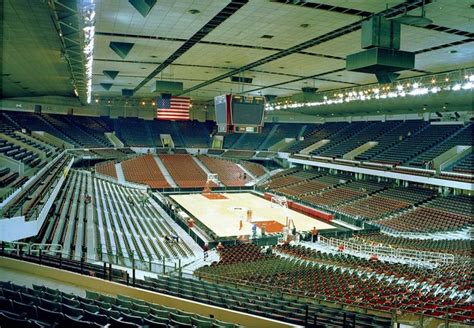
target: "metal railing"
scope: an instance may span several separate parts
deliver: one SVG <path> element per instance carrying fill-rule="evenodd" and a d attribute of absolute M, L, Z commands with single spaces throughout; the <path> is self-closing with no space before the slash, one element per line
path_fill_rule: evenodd
<path fill-rule="evenodd" d="M 350 251 L 369 256 L 375 255 L 377 256 L 403 260 L 412 262 L 423 263 L 423 262 L 433 264 L 453 264 L 455 260 L 454 255 L 450 254 L 433 252 L 412 250 L 413 249 L 393 248 L 381 245 L 373 245 L 365 243 L 357 243 L 345 240 L 330 238 L 320 236 L 319 241 L 324 244 L 335 249 L 340 249 L 343 247 L 343 251 Z"/>

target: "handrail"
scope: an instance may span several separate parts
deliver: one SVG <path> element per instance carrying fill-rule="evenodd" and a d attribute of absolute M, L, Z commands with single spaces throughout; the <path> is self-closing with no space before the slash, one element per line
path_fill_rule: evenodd
<path fill-rule="evenodd" d="M 400 248 L 393 248 L 381 245 L 371 245 L 364 243 L 357 243 L 349 241 L 321 236 L 319 239 L 320 242 L 335 249 L 340 249 L 343 245 L 343 250 L 353 251 L 365 255 L 370 256 L 374 255 L 394 258 L 402 260 L 422 262 L 427 262 L 431 264 L 450 264 L 454 263 L 455 259 L 454 255 L 452 254 L 441 253 Z"/>

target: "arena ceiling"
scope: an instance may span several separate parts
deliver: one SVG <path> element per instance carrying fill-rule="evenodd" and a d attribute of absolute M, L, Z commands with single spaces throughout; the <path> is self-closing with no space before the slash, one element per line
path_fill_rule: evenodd
<path fill-rule="evenodd" d="M 150 98 L 157 95 L 151 90 L 156 80 L 177 81 L 185 84 L 182 94 L 198 101 L 212 100 L 214 96 L 228 92 L 284 96 L 301 92 L 301 87 L 315 87 L 322 91 L 377 82 L 372 74 L 345 71 L 345 57 L 360 50 L 360 22 L 373 14 L 381 13 L 387 17 L 394 17 L 405 13 L 421 15 L 422 0 L 248 0 L 158 0 L 145 18 L 126 0 L 95 0 L 95 37 L 93 58 L 92 97 L 110 98 L 121 97 L 122 89 L 133 89 L 136 97 Z M 60 39 L 52 7 L 59 11 L 66 0 L 4 0 L 3 23 L 2 97 L 54 95 L 73 96 L 71 77 L 73 70 L 64 58 L 64 45 Z M 426 0 L 426 15 L 433 22 L 425 27 L 402 25 L 401 50 L 416 52 L 415 70 L 401 72 L 401 77 L 409 77 L 474 66 L 474 2 L 470 0 Z M 129 43 L 134 45 L 126 56 L 120 57 L 110 46 L 111 42 Z M 252 83 L 231 83 L 230 76 L 252 78 Z M 103 71 L 119 71 L 114 80 Z M 81 1 L 68 1 L 80 5 Z M 109 90 L 102 85 L 111 84 Z"/>

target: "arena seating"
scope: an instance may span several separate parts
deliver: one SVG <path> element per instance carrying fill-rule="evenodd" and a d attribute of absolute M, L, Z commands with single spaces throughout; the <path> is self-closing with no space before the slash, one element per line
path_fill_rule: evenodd
<path fill-rule="evenodd" d="M 191 148 L 209 148 L 211 139 L 209 137 L 212 130 L 212 125 L 206 124 L 201 123 L 196 121 L 180 121 L 175 123 L 177 126 L 177 130 L 182 137 L 184 141 L 184 146 Z M 211 127 L 211 130 L 208 128 Z"/>
<path fill-rule="evenodd" d="M 95 170 L 96 172 L 104 175 L 113 177 L 113 178 L 117 179 L 117 174 L 114 161 L 108 161 L 106 162 L 102 162 L 95 165 Z"/>
<path fill-rule="evenodd" d="M 107 149 L 108 148 L 103 148 L 101 149 L 92 149 L 91 152 L 96 155 L 106 159 L 110 158 L 114 158 L 120 159 L 127 156 L 135 154 L 135 152 L 134 152 L 128 148 L 115 149 L 111 148 Z"/>
<path fill-rule="evenodd" d="M 390 246 L 398 248 L 419 250 L 426 251 L 448 253 L 463 256 L 471 256 L 472 248 L 472 241 L 468 239 L 444 239 L 440 240 L 426 239 L 416 239 L 390 236 L 382 233 L 365 233 L 356 235 L 351 241 L 360 240 L 377 245 L 381 245 Z"/>
<path fill-rule="evenodd" d="M 474 124 L 469 124 L 465 127 L 462 127 L 452 136 L 423 153 L 412 160 L 408 163 L 412 166 L 423 167 L 438 156 L 455 146 L 468 146 L 472 145 L 472 137 L 474 134 Z M 474 167 L 471 164 L 470 168 Z"/>
<path fill-rule="evenodd" d="M 304 196 L 300 196 L 302 199 L 310 203 L 321 207 L 332 208 L 335 206 L 350 202 L 360 198 L 366 197 L 372 193 L 379 191 L 386 188 L 387 184 L 377 182 L 368 180 L 368 181 L 361 180 L 359 181 L 352 181 L 329 190 Z"/>
<path fill-rule="evenodd" d="M 144 120 L 135 118 L 119 118 L 114 121 L 114 130 L 117 136 L 126 146 L 137 147 L 151 147 L 162 146 L 160 141 L 159 134 L 152 134 L 156 137 L 153 139 L 148 126 Z"/>
<path fill-rule="evenodd" d="M 10 282 L 0 281 L 0 325 L 7 327 L 97 327 L 101 326 L 114 327 L 191 327 L 191 323 L 197 327 L 209 326 L 224 327 L 234 327 L 234 325 L 180 310 L 119 295 L 114 297 L 86 290 L 86 298 L 44 286 L 35 285 L 31 288 L 14 284 Z"/>
<path fill-rule="evenodd" d="M 21 147 L 22 146 L 7 141 L 0 138 L 0 153 L 14 160 L 21 162 L 26 165 L 30 167 L 35 167 L 41 163 L 41 159 L 39 158 L 38 154 Z"/>
<path fill-rule="evenodd" d="M 286 151 L 293 153 L 298 152 L 311 145 L 321 140 L 326 139 L 331 139 L 333 135 L 338 135 L 336 134 L 342 131 L 350 125 L 346 122 L 339 122 L 335 123 L 330 123 L 322 124 L 311 127 L 311 129 L 307 129 L 308 131 L 304 136 L 304 140 L 296 143 L 289 147 Z"/>
<path fill-rule="evenodd" d="M 158 166 L 153 156 L 149 154 L 126 160 L 121 163 L 125 179 L 127 181 L 139 183 L 148 185 L 153 188 L 166 188 L 170 187 Z"/>
<path fill-rule="evenodd" d="M 4 217 L 14 217 L 18 215 L 22 215 L 29 219 L 36 215 L 39 208 L 38 205 L 44 201 L 44 199 L 49 193 L 52 186 L 63 172 L 70 158 L 69 156 L 64 155 L 55 159 L 55 163 L 49 171 L 45 171 L 40 175 L 36 176 L 28 188 L 22 189 L 3 209 L 4 213 Z"/>
<path fill-rule="evenodd" d="M 72 115 L 66 117 L 65 120 L 71 125 L 76 127 L 83 131 L 86 134 L 88 134 L 95 138 L 98 142 L 104 146 L 112 146 L 111 142 L 105 137 L 104 133 L 113 131 L 104 118 L 93 117 L 83 116 L 76 116 Z"/>
<path fill-rule="evenodd" d="M 435 191 L 428 189 L 412 187 L 400 187 L 398 188 L 391 188 L 372 195 L 370 197 L 361 199 L 339 207 L 337 207 L 337 211 L 347 214 L 353 217 L 359 217 L 368 220 L 374 220 L 399 212 L 404 209 L 414 206 L 426 201 L 435 196 Z"/>
<path fill-rule="evenodd" d="M 243 186 L 252 179 L 246 173 L 241 168 L 234 163 L 234 162 L 222 159 L 208 157 L 208 156 L 201 155 L 197 157 L 211 172 L 218 174 L 219 180 L 226 186 Z"/>
<path fill-rule="evenodd" d="M 99 242 L 98 248 L 101 253 L 100 256 L 111 261 L 118 255 L 121 265 L 131 266 L 131 259 L 134 258 L 136 267 L 148 268 L 148 261 L 166 258 L 172 258 L 193 256 L 192 249 L 181 239 L 177 242 L 167 242 L 164 237 L 179 234 L 159 213 L 152 201 L 144 201 L 148 197 L 141 191 L 98 179 L 93 179 L 94 189 L 94 201 L 97 211 Z"/>
<path fill-rule="evenodd" d="M 159 156 L 168 171 L 178 186 L 184 188 L 202 188 L 205 186 L 207 179 L 207 175 L 199 166 L 194 160 L 191 155 L 177 154 L 173 155 L 161 154 Z"/>
<path fill-rule="evenodd" d="M 433 232 L 454 230 L 458 230 L 465 227 L 469 224 L 472 224 L 472 197 L 466 196 L 452 196 L 450 197 L 440 197 L 417 208 L 395 217 L 379 221 L 378 224 L 391 229 L 398 231 L 427 232 Z"/>
<path fill-rule="evenodd" d="M 371 161 L 397 165 L 403 164 L 434 146 L 445 139 L 450 135 L 456 132 L 461 127 L 458 125 L 429 125 L 417 133 L 411 135 L 387 150 L 371 158 Z"/>
<path fill-rule="evenodd" d="M 325 252 L 302 245 L 293 246 L 287 245 L 280 245 L 276 247 L 277 253 L 282 253 L 296 258 L 327 265 L 346 268 L 352 270 L 359 270 L 389 276 L 393 279 L 401 279 L 420 282 L 434 280 L 441 286 L 447 288 L 451 286 L 451 281 L 439 278 L 439 271 L 449 272 L 456 281 L 462 280 L 466 281 L 466 271 L 458 271 L 455 264 L 448 264 L 440 266 L 435 271 L 431 268 L 421 267 L 416 267 L 412 265 L 401 263 L 393 263 L 381 261 L 370 261 L 364 258 L 353 255 L 341 253 L 335 253 Z M 465 290 L 469 288 L 468 283 L 462 286 L 458 286 L 459 290 Z M 355 239 L 361 243 L 365 241 Z"/>
<path fill-rule="evenodd" d="M 269 124 L 265 124 L 263 128 L 261 133 L 247 133 L 241 134 L 241 136 L 231 147 L 232 149 L 253 150 L 258 150 L 260 146 L 266 139 L 273 126 L 273 125 Z"/>
<path fill-rule="evenodd" d="M 233 158 L 238 159 L 247 160 L 251 158 L 255 155 L 255 151 L 243 150 L 227 150 L 222 156 L 222 157 L 227 158 Z"/>
<path fill-rule="evenodd" d="M 296 123 L 292 124 L 288 123 L 282 123 L 280 124 L 275 124 L 276 127 L 272 135 L 271 135 L 260 145 L 258 149 L 267 150 L 272 146 L 283 139 L 288 138 L 297 138 L 300 132 L 304 125 L 305 124 L 300 124 Z M 271 127 L 274 126 L 270 123 L 266 123 Z"/>
<path fill-rule="evenodd" d="M 3 112 L 3 116 L 4 115 L 9 118 L 9 121 L 15 121 L 19 128 L 24 128 L 30 131 L 43 131 L 47 132 L 64 140 L 74 145 L 78 144 L 52 125 L 47 121 L 39 114 L 24 112 Z"/>
<path fill-rule="evenodd" d="M 453 170 L 455 172 L 461 173 L 474 174 L 474 153 L 472 152 L 471 152 L 457 163 L 454 165 Z M 471 141 L 472 143 L 472 138 Z"/>
<path fill-rule="evenodd" d="M 379 143 L 374 147 L 373 147 L 359 155 L 354 158 L 357 160 L 364 160 L 362 161 L 371 160 L 375 156 L 385 151 L 391 147 L 406 139 L 408 135 L 412 135 L 416 133 L 421 129 L 427 126 L 429 124 L 421 120 L 409 120 L 402 122 L 398 121 L 399 124 L 393 129 L 389 131 L 373 141 L 377 141 Z"/>
<path fill-rule="evenodd" d="M 43 118 L 52 125 L 63 134 L 65 135 L 76 144 L 82 147 L 91 148 L 98 147 L 102 147 L 112 145 L 103 137 L 99 139 L 92 135 L 82 128 L 80 128 L 80 125 L 75 122 L 71 121 L 66 115 L 42 114 Z M 74 120 L 78 120 L 77 118 Z"/>
<path fill-rule="evenodd" d="M 259 164 L 247 161 L 243 161 L 239 163 L 246 168 L 249 171 L 256 177 L 258 177 L 263 176 L 266 172 L 263 166 Z"/>
<path fill-rule="evenodd" d="M 314 171 L 300 171 L 297 169 L 293 170 L 284 171 L 284 173 L 271 177 L 268 181 L 261 185 L 261 187 L 267 190 L 276 190 L 283 187 L 288 188 L 289 186 L 304 182 L 305 180 L 309 180 L 317 177 L 321 175 Z M 308 188 L 311 190 L 311 187 Z"/>
<path fill-rule="evenodd" d="M 92 181 L 90 175 L 79 171 L 71 170 L 59 196 L 51 210 L 46 224 L 43 229 L 37 237 L 37 243 L 62 244 L 62 257 L 79 260 L 84 255 L 83 252 L 88 243 L 87 239 L 94 237 L 85 233 L 85 231 L 91 231 L 90 227 L 94 224 L 91 210 L 87 211 L 85 207 L 90 207 L 93 205 L 85 203 L 85 196 L 87 193 L 87 189 L 91 187 Z"/>
<path fill-rule="evenodd" d="M 224 279 L 228 282 L 275 291 L 279 291 L 329 301 L 335 301 L 356 306 L 383 311 L 392 311 L 396 309 L 409 312 L 423 313 L 429 316 L 435 316 L 443 318 L 447 315 L 454 320 L 467 322 L 473 318 L 470 306 L 466 303 L 470 286 L 469 279 L 469 263 L 455 265 L 442 269 L 443 274 L 440 276 L 434 271 L 435 283 L 448 285 L 454 280 L 460 283 L 456 285 L 460 293 L 458 297 L 451 299 L 451 293 L 435 293 L 433 289 L 428 289 L 421 293 L 416 289 L 410 288 L 406 283 L 396 284 L 397 279 L 391 276 L 387 277 L 382 274 L 371 273 L 355 270 L 342 270 L 341 266 L 336 267 L 330 264 L 307 260 L 303 261 L 293 258 L 281 257 L 273 255 L 262 255 L 259 248 L 255 251 L 249 251 L 247 246 L 237 246 L 224 248 L 225 261 L 198 269 L 195 274 L 204 279 Z M 413 267 L 405 269 L 401 266 L 397 266 L 402 280 L 406 273 L 409 277 L 414 276 Z M 259 253 L 250 260 L 247 255 Z M 354 262 L 348 265 L 357 267 L 358 263 Z M 418 276 L 421 283 L 425 276 Z M 347 262 L 343 261 L 337 265 L 343 265 Z M 382 268 L 387 264 L 379 264 Z"/>

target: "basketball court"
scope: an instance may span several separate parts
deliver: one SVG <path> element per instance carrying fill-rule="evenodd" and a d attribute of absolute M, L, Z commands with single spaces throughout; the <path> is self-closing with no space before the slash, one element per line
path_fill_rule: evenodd
<path fill-rule="evenodd" d="M 297 231 L 308 231 L 315 227 L 319 230 L 333 229 L 334 226 L 284 207 L 278 204 L 269 201 L 250 193 L 223 193 L 224 199 L 210 199 L 201 194 L 171 195 L 170 197 L 193 216 L 204 224 L 213 231 L 220 237 L 247 235 L 252 235 L 252 223 L 259 223 L 275 221 L 282 225 L 286 225 L 287 217 L 293 221 Z M 252 217 L 251 221 L 247 221 L 248 209 L 252 211 Z"/>

